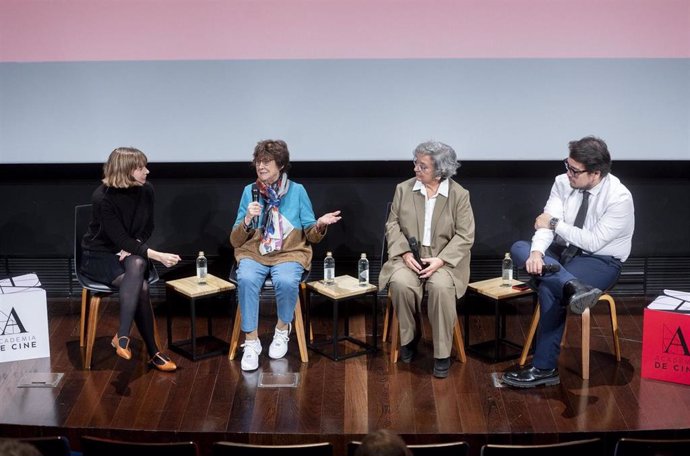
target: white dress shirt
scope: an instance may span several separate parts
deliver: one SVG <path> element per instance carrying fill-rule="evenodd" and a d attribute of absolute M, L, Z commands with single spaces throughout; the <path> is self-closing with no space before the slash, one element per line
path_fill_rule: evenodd
<path fill-rule="evenodd" d="M 449 184 L 447 179 L 443 179 L 440 184 L 436 195 L 428 198 L 426 188 L 418 179 L 413 186 L 413 191 L 420 191 L 421 194 L 425 196 L 425 210 L 424 223 L 423 236 L 421 244 L 424 246 L 431 246 L 431 229 L 432 219 L 437 197 L 440 194 L 447 198 L 449 193 Z"/>
<path fill-rule="evenodd" d="M 560 219 L 554 232 L 549 229 L 538 229 L 533 236 L 531 250 L 544 253 L 552 242 L 564 245 L 574 244 L 583 250 L 583 254 L 609 255 L 625 262 L 631 252 L 631 242 L 634 229 L 634 207 L 631 193 L 615 176 L 608 174 L 596 186 L 589 190 L 590 195 L 587 214 L 582 229 L 573 226 L 582 198 L 582 192 L 570 186 L 567 174 L 556 176 L 544 212 Z"/>

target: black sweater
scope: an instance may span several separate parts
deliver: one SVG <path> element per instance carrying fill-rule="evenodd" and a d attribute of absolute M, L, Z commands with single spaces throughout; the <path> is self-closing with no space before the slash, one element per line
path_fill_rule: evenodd
<path fill-rule="evenodd" d="M 121 250 L 147 258 L 148 246 L 146 242 L 150 237 L 154 228 L 153 214 L 154 192 L 151 183 L 147 183 L 142 186 L 135 186 L 128 188 L 116 188 L 103 185 L 99 186 L 92 195 L 93 212 L 89 228 L 82 241 L 82 247 L 86 250 L 116 253 Z"/>

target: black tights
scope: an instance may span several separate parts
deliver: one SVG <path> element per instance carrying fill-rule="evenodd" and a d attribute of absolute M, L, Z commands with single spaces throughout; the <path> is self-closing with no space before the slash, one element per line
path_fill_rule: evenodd
<path fill-rule="evenodd" d="M 129 255 L 123 261 L 125 273 L 117 277 L 112 284 L 119 289 L 120 313 L 120 324 L 118 332 L 118 337 L 129 335 L 133 320 L 134 320 L 143 339 L 150 357 L 152 357 L 159 351 L 154 338 L 154 316 L 149 297 L 149 286 L 145 276 L 148 266 L 148 261 L 141 256 Z"/>

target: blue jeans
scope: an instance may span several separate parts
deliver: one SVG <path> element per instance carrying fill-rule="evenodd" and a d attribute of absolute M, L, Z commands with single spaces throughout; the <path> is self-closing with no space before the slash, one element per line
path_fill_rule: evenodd
<path fill-rule="evenodd" d="M 267 276 L 271 276 L 275 292 L 278 318 L 285 323 L 289 323 L 293 320 L 295 307 L 298 296 L 300 282 L 304 268 L 298 262 L 287 262 L 278 264 L 274 266 L 266 266 L 251 259 L 245 258 L 240 260 L 237 271 L 238 291 L 241 319 L 241 328 L 243 332 L 248 333 L 258 329 L 259 306 L 259 297 L 261 289 Z"/>
<path fill-rule="evenodd" d="M 542 369 L 552 369 L 557 367 L 560 350 L 560 344 L 565 326 L 567 311 L 567 303 L 562 302 L 564 285 L 569 281 L 575 279 L 604 291 L 613 286 L 619 276 L 622 265 L 620 261 L 610 256 L 588 255 L 577 255 L 565 266 L 561 265 L 560 271 L 537 277 L 540 312 L 540 318 L 532 366 Z M 511 255 L 517 268 L 523 268 L 530 254 L 531 243 L 526 241 L 517 241 L 511 248 Z M 559 254 L 550 248 L 545 253 L 544 262 L 548 264 L 559 264 Z"/>

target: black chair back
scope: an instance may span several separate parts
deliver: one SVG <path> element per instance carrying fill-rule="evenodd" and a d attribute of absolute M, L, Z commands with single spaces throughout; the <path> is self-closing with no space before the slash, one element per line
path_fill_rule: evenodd
<path fill-rule="evenodd" d="M 333 450 L 332 444 L 326 442 L 322 443 L 295 445 L 257 445 L 228 442 L 217 442 L 213 444 L 213 456 L 333 456 Z"/>
<path fill-rule="evenodd" d="M 414 456 L 467 456 L 469 453 L 469 443 L 462 441 L 457 442 L 426 444 L 407 445 Z M 353 456 L 361 444 L 361 441 L 352 441 L 348 443 L 347 452 L 349 456 Z"/>
<path fill-rule="evenodd" d="M 388 253 L 386 231 L 386 225 L 390 212 L 392 205 L 392 201 L 388 201 L 386 206 L 386 210 L 385 214 L 383 231 L 382 236 L 382 242 L 380 258 L 380 266 L 379 270 L 380 272 L 388 257 Z"/>
<path fill-rule="evenodd" d="M 198 449 L 196 444 L 190 441 L 184 442 L 148 443 L 120 441 L 86 436 L 82 436 L 81 441 L 82 451 L 84 456 L 160 456 L 198 456 Z"/>
<path fill-rule="evenodd" d="M 69 441 L 65 436 L 51 436 L 49 437 L 44 437 L 24 438 L 20 439 L 22 442 L 30 444 L 36 448 L 44 456 L 70 456 L 71 452 Z"/>
<path fill-rule="evenodd" d="M 615 449 L 614 456 L 683 456 L 690 455 L 690 440 L 674 440 L 652 439 L 621 438 L 617 443 Z"/>
<path fill-rule="evenodd" d="M 602 455 L 602 441 L 598 438 L 593 439 L 574 441 L 554 444 L 538 445 L 498 445 L 488 444 L 483 446 L 481 450 L 481 456 L 550 456 L 554 455 L 563 456 L 581 456 L 585 455 L 592 456 L 597 456 Z"/>

